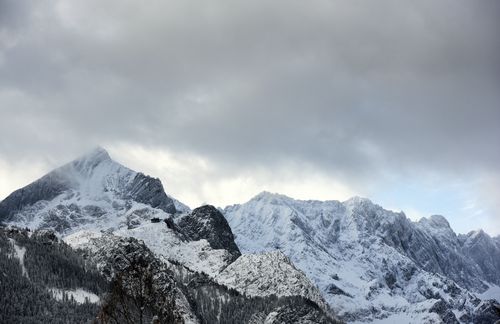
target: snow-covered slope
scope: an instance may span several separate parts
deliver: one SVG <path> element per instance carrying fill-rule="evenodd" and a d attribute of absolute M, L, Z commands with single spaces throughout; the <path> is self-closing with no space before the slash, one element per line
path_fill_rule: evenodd
<path fill-rule="evenodd" d="M 243 255 L 223 270 L 216 278 L 217 281 L 244 293 L 251 296 L 266 296 L 270 295 L 283 296 L 303 296 L 315 302 L 324 309 L 328 309 L 321 295 L 318 290 L 307 278 L 303 272 L 295 268 L 288 258 L 281 251 L 275 251 L 259 254 L 247 254 Z"/>
<path fill-rule="evenodd" d="M 280 250 L 317 285 L 328 303 L 346 321 L 368 321 L 376 319 L 390 322 L 397 317 L 411 319 L 415 322 L 452 322 L 458 319 L 467 322 L 477 316 L 476 309 L 486 303 L 464 288 L 480 292 L 488 287 L 482 281 L 498 282 L 499 272 L 490 281 L 483 270 L 463 252 L 463 243 L 453 232 L 443 217 L 435 216 L 417 223 L 411 222 L 404 214 L 387 211 L 366 199 L 356 197 L 344 202 L 334 201 L 300 201 L 282 195 L 263 192 L 244 204 L 225 207 L 224 213 L 235 235 L 237 244 L 243 253 L 254 253 Z"/>
<path fill-rule="evenodd" d="M 87 237 L 87 240 L 80 240 L 80 247 L 92 262 L 96 263 L 105 275 L 111 279 L 121 278 L 116 282 L 122 285 L 125 289 L 137 294 L 137 278 L 147 278 L 143 295 L 138 295 L 147 301 L 145 307 L 152 306 L 157 309 L 173 310 L 180 315 L 178 320 L 160 320 L 161 323 L 248 323 L 254 324 L 267 322 L 276 324 L 287 323 L 329 323 L 333 324 L 338 322 L 315 304 L 301 297 L 287 297 L 265 296 L 257 298 L 230 289 L 226 286 L 218 283 L 205 274 L 195 272 L 176 262 L 172 262 L 159 258 L 141 241 L 131 237 L 126 238 L 104 233 L 101 237 Z M 266 276 L 260 272 L 256 278 L 260 279 Z M 169 308 L 173 300 L 175 300 L 175 307 Z M 137 305 L 131 304 L 132 308 Z"/>
<path fill-rule="evenodd" d="M 53 171 L 27 186 L 14 192 L 0 203 L 0 220 L 15 225 L 32 228 L 47 228 L 63 234 L 84 228 L 89 224 L 93 228 L 113 228 L 124 222 L 129 226 L 133 226 L 136 218 L 154 217 L 158 214 L 172 214 L 176 212 L 175 204 L 173 200 L 165 194 L 160 180 L 133 171 L 112 160 L 106 151 L 101 148 L 97 148 L 85 155 Z"/>
<path fill-rule="evenodd" d="M 91 243 L 110 236 L 126 238 L 133 237 L 142 241 L 161 261 L 178 263 L 192 271 L 206 274 L 213 278 L 220 277 L 228 287 L 253 295 L 231 276 L 235 276 L 247 282 L 272 287 L 269 291 L 278 296 L 302 296 L 321 304 L 322 299 L 306 276 L 291 265 L 286 257 L 246 256 L 239 260 L 241 254 L 234 240 L 233 234 L 224 216 L 213 206 L 202 206 L 191 211 L 188 207 L 168 196 L 159 180 L 131 170 L 112 160 L 105 150 L 99 148 L 57 169 L 31 184 L 13 193 L 0 203 L 0 220 L 9 225 L 25 228 L 53 230 L 74 248 L 88 248 Z M 244 266 L 248 260 L 254 260 L 252 265 L 263 270 L 250 272 Z M 235 259 L 237 263 L 232 268 L 226 269 Z M 284 269 L 291 270 L 282 277 Z"/>
<path fill-rule="evenodd" d="M 173 230 L 168 228 L 163 222 L 159 223 L 150 223 L 149 221 L 133 229 L 121 228 L 113 232 L 114 235 L 122 237 L 134 237 L 144 242 L 160 259 L 177 261 L 189 268 L 199 272 L 203 272 L 213 276 L 220 272 L 224 268 L 228 265 L 228 261 L 231 257 L 228 251 L 221 249 L 212 249 L 206 240 L 188 241 L 182 240 Z M 108 233 L 104 233 L 91 230 L 83 230 L 71 234 L 64 237 L 64 241 L 74 248 L 87 248 L 92 239 L 100 238 Z"/>
<path fill-rule="evenodd" d="M 186 225 L 185 229 L 175 225 L 173 220 L 177 205 L 183 212 L 190 212 L 188 207 L 168 196 L 159 180 L 131 170 L 112 160 L 107 152 L 100 147 L 85 155 L 53 171 L 29 185 L 16 191 L 0 203 L 0 218 L 9 225 L 25 228 L 38 229 L 50 229 L 59 233 L 66 241 L 76 245 L 81 244 L 80 240 L 87 241 L 91 238 L 99 237 L 104 232 L 126 237 L 131 236 L 141 239 L 156 253 L 163 258 L 178 261 L 195 270 L 212 274 L 217 273 L 231 262 L 239 253 L 226 220 L 220 214 L 215 222 L 210 218 L 215 216 L 209 213 L 203 218 L 203 223 L 214 226 L 206 226 L 205 230 L 213 231 L 222 236 L 229 237 L 231 241 L 222 241 L 212 248 L 214 239 L 202 235 Z M 199 212 L 196 208 L 193 216 L 189 214 L 176 218 L 190 220 L 189 224 L 196 226 Z"/>

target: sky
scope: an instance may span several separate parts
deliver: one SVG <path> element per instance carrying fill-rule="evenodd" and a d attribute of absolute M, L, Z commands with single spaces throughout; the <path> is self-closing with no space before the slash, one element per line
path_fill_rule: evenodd
<path fill-rule="evenodd" d="M 114 159 L 135 170 L 160 178 L 168 193 L 194 208 L 206 202 L 218 206 L 244 202 L 263 190 L 285 194 L 298 199 L 345 200 L 354 195 L 366 197 L 388 209 L 404 211 L 413 221 L 434 214 L 443 214 L 457 233 L 482 228 L 493 236 L 500 232 L 500 1 L 439 0 L 363 0 L 270 0 L 234 1 L 172 0 L 166 1 L 90 0 L 86 1 L 0 0 L 0 200 L 12 192 L 98 145 L 106 148 Z"/>

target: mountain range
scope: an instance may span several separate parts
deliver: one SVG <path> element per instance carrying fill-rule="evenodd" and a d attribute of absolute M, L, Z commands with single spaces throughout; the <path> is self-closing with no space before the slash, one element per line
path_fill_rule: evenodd
<path fill-rule="evenodd" d="M 457 235 L 443 216 L 436 215 L 413 222 L 403 214 L 386 210 L 367 199 L 357 197 L 344 201 L 305 201 L 267 192 L 260 193 L 246 203 L 219 208 L 207 205 L 192 210 L 168 194 L 160 180 L 129 169 L 113 160 L 104 149 L 98 148 L 16 191 L 0 202 L 0 221 L 3 225 L 0 235 L 0 261 L 8 265 L 12 275 L 6 273 L 0 283 L 0 289 L 15 291 L 21 300 L 28 300 L 24 286 L 39 290 L 60 307 L 31 312 L 31 317 L 20 315 L 17 307 L 5 308 L 0 315 L 0 322 L 32 323 L 34 318 L 63 322 L 61 307 L 81 309 L 81 316 L 71 322 L 122 323 L 330 323 L 493 323 L 500 319 L 500 237 L 491 237 L 482 230 Z M 47 263 L 32 261 L 48 254 L 61 266 L 57 269 Z M 91 273 L 97 284 L 90 285 L 82 283 Z M 64 261 L 71 257 L 77 265 L 73 272 L 65 270 L 73 263 Z M 34 280 L 33 272 L 48 273 L 41 279 Z M 80 303 L 75 301 L 76 291 L 86 298 Z M 48 244 L 53 250 L 42 248 Z"/>

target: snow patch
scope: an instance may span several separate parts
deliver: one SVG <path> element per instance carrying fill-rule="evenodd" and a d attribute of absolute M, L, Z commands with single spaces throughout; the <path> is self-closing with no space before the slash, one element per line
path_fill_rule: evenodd
<path fill-rule="evenodd" d="M 76 249 L 81 248 L 85 248 L 89 243 L 90 245 L 91 239 L 93 239 L 98 238 L 102 236 L 102 234 L 103 233 L 94 231 L 88 230 L 84 230 L 68 235 L 62 239 L 69 245 L 73 248 Z"/>
<path fill-rule="evenodd" d="M 29 279 L 29 276 L 27 271 L 25 267 L 24 261 L 24 257 L 26 252 L 26 248 L 25 247 L 21 247 L 17 245 L 14 239 L 10 238 L 9 239 L 9 240 L 13 246 L 15 254 L 15 257 L 19 260 L 22 270 L 22 275 Z"/>
<path fill-rule="evenodd" d="M 60 301 L 64 299 L 64 294 L 66 294 L 69 300 L 73 299 L 76 303 L 81 304 L 88 302 L 91 303 L 97 303 L 101 300 L 96 294 L 92 293 L 80 288 L 73 290 L 68 290 L 56 288 L 50 288 L 49 290 L 52 294 L 55 299 Z"/>
<path fill-rule="evenodd" d="M 500 302 L 500 287 L 496 285 L 486 283 L 489 287 L 486 291 L 480 294 L 477 294 L 478 297 L 483 300 L 488 300 L 493 299 L 497 301 L 498 302 Z"/>

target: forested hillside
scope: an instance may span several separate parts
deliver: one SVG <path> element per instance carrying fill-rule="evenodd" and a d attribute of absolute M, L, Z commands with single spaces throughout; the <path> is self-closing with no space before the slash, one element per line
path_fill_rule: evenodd
<path fill-rule="evenodd" d="M 97 303 L 85 298 L 86 292 L 90 296 L 95 295 L 100 296 L 107 288 L 107 284 L 102 275 L 76 252 L 49 232 L 43 231 L 32 233 L 27 230 L 0 230 L 0 306 L 0 323 L 86 323 L 94 319 L 99 307 Z M 85 293 L 77 295 L 72 294 L 78 290 Z"/>

